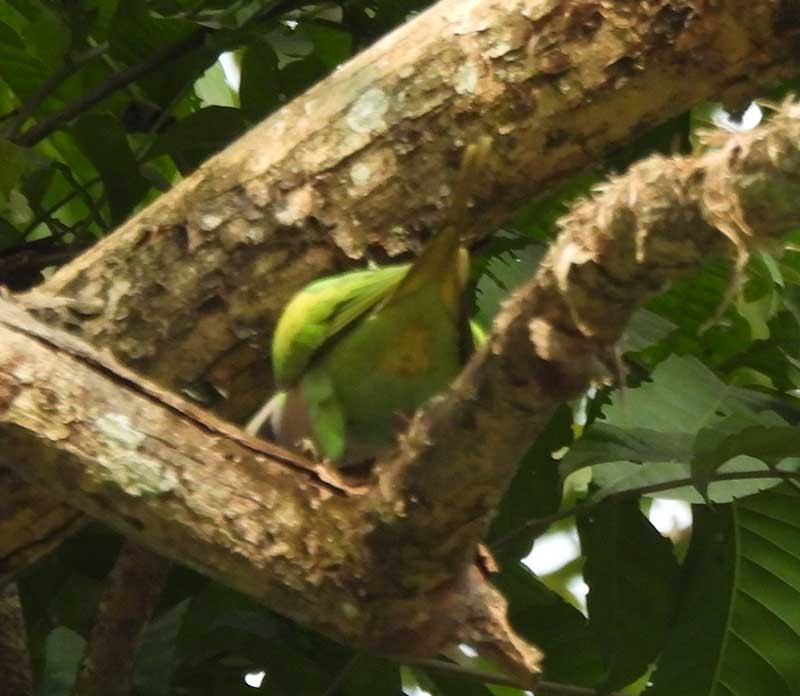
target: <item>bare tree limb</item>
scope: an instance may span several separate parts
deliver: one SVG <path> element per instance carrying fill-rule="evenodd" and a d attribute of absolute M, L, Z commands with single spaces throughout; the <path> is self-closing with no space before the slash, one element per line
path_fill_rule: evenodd
<path fill-rule="evenodd" d="M 499 3 L 445 0 L 362 54 L 241 139 L 84 256 L 67 266 L 38 291 L 38 306 L 45 292 L 52 298 L 44 317 L 70 327 L 172 390 L 206 382 L 228 398 L 213 405 L 228 418 L 239 419 L 254 409 L 271 386 L 264 356 L 273 324 L 286 299 L 309 278 L 343 266 L 345 255 L 356 257 L 376 248 L 391 256 L 413 247 L 440 223 L 461 144 L 488 130 L 496 137 L 496 158 L 475 208 L 476 227 L 487 228 L 507 214 L 513 203 L 553 185 L 644 130 L 706 97 L 741 98 L 757 87 L 794 70 L 792 43 L 799 23 L 781 0 L 701 2 L 694 0 L 599 5 L 593 0 L 560 3 L 520 0 Z"/>
<path fill-rule="evenodd" d="M 9 469 L 1 469 L 0 474 L 0 548 L 0 586 L 40 558 L 58 547 L 65 538 L 84 527 L 88 519 L 79 510 L 64 504 L 41 487 L 28 485 Z"/>
<path fill-rule="evenodd" d="M 152 615 L 166 579 L 170 565 L 167 561 L 142 548 L 129 543 L 123 547 L 109 576 L 72 692 L 73 696 L 128 696 L 133 693 L 134 661 L 141 633 Z"/>
<path fill-rule="evenodd" d="M 32 696 L 33 690 L 32 669 L 23 614 L 16 583 L 10 582 L 0 587 L 0 675 L 2 675 L 3 693 L 7 696 Z"/>
<path fill-rule="evenodd" d="M 563 230 L 534 279 L 513 296 L 499 316 L 485 349 L 476 355 L 453 386 L 418 413 L 394 456 L 378 464 L 373 480 L 356 489 L 327 480 L 324 469 L 244 434 L 145 381 L 69 336 L 39 324 L 7 303 L 0 304 L 0 427 L 16 470 L 33 483 L 46 482 L 50 491 L 147 545 L 257 598 L 301 622 L 354 645 L 389 654 L 431 655 L 456 639 L 491 646 L 517 674 L 535 670 L 535 653 L 504 626 L 504 602 L 487 584 L 471 560 L 520 455 L 554 406 L 579 393 L 597 371 L 598 359 L 615 343 L 636 306 L 670 279 L 698 267 L 712 254 L 742 254 L 794 227 L 800 211 L 800 104 L 786 104 L 766 125 L 746 134 L 720 136 L 719 148 L 697 157 L 649 158 L 602 187 L 561 221 Z"/>
<path fill-rule="evenodd" d="M 446 569 L 427 568 L 427 581 L 417 577 L 418 592 L 410 593 L 404 579 L 384 574 L 381 541 L 389 532 L 391 520 L 374 518 L 368 486 L 352 489 L 324 480 L 321 469 L 273 446 L 247 436 L 188 403 L 145 382 L 76 339 L 38 323 L 8 303 L 0 301 L 0 430 L 16 470 L 32 483 L 47 482 L 49 490 L 168 558 L 175 559 L 267 603 L 278 611 L 342 641 L 380 653 L 432 655 L 455 639 L 456 631 L 474 625 L 473 639 L 495 645 L 510 665 L 534 667 L 535 650 L 505 636 L 505 602 L 468 563 Z"/>
<path fill-rule="evenodd" d="M 472 235 L 490 230 L 513 211 L 514 205 L 549 188 L 651 127 L 708 97 L 742 98 L 757 87 L 793 71 L 792 32 L 798 30 L 777 0 L 704 2 L 689 0 L 600 5 L 594 0 L 560 3 L 526 0 L 492 3 L 481 0 L 444 0 L 371 47 L 258 126 L 42 286 L 39 291 L 81 299 L 85 312 L 45 315 L 83 334 L 94 346 L 111 348 L 120 359 L 175 391 L 205 381 L 226 397 L 212 406 L 228 418 L 241 421 L 259 405 L 272 387 L 266 357 L 273 325 L 289 297 L 313 277 L 342 268 L 369 253 L 383 259 L 415 249 L 442 224 L 463 145 L 488 132 L 495 139 L 494 155 L 474 204 Z"/>

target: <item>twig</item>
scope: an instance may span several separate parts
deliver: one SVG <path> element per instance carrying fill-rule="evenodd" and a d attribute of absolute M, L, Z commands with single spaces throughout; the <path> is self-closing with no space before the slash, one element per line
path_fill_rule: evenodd
<path fill-rule="evenodd" d="M 404 664 L 416 668 L 465 678 L 476 681 L 515 688 L 523 689 L 530 688 L 521 684 L 517 679 L 504 674 L 461 665 L 457 663 L 433 659 L 421 659 L 419 660 L 405 660 Z"/>
<path fill-rule="evenodd" d="M 89 49 L 72 60 L 66 62 L 62 68 L 44 82 L 34 94 L 18 108 L 16 115 L 6 128 L 5 137 L 9 139 L 14 140 L 27 120 L 41 103 L 49 96 L 67 79 L 91 61 L 108 51 L 109 45 L 105 42 Z"/>
<path fill-rule="evenodd" d="M 624 696 L 619 692 L 611 692 L 601 691 L 591 688 L 577 686 L 547 681 L 539 681 L 536 686 L 536 696 Z"/>
<path fill-rule="evenodd" d="M 0 254 L 0 284 L 4 285 L 13 291 L 19 291 L 31 287 L 35 282 L 39 282 L 35 275 L 48 266 L 60 265 L 82 253 L 89 246 L 85 244 L 75 244 L 68 246 L 54 246 L 54 237 L 48 237 L 43 240 L 36 240 L 16 248 L 9 253 Z"/>
<path fill-rule="evenodd" d="M 102 232 L 107 231 L 109 224 L 103 218 L 100 211 L 101 201 L 95 200 L 89 192 L 87 187 L 83 187 L 77 179 L 72 169 L 67 165 L 56 163 L 54 166 L 59 170 L 65 179 L 82 199 L 89 211 L 88 217 L 84 218 L 79 224 L 87 220 L 94 221 Z"/>
<path fill-rule="evenodd" d="M 91 108 L 111 94 L 152 72 L 169 62 L 201 46 L 210 30 L 203 28 L 193 33 L 185 39 L 159 51 L 147 60 L 114 74 L 105 82 L 81 99 L 66 107 L 61 111 L 33 126 L 12 140 L 18 144 L 25 146 L 34 145 L 77 116 Z"/>
<path fill-rule="evenodd" d="M 328 687 L 321 696 L 333 696 L 337 691 L 339 687 L 348 674 L 352 671 L 361 656 L 361 653 L 355 653 L 343 666 L 332 680 Z"/>
<path fill-rule="evenodd" d="M 81 195 L 94 185 L 101 182 L 100 177 L 96 177 L 74 189 L 43 211 L 21 232 L 21 236 L 25 237 L 33 231 L 38 225 L 43 223 L 48 219 L 62 207 L 79 195 Z"/>
<path fill-rule="evenodd" d="M 88 110 L 111 94 L 127 86 L 171 61 L 201 46 L 212 30 L 202 27 L 183 40 L 163 49 L 141 63 L 129 67 L 113 75 L 104 83 L 81 99 L 66 107 L 61 111 L 33 126 L 20 135 L 11 139 L 19 145 L 28 146 L 34 145 L 77 116 Z M 296 0 L 287 0 L 278 3 L 256 15 L 248 24 L 270 20 L 281 14 L 305 4 Z"/>
<path fill-rule="evenodd" d="M 531 520 L 520 527 L 510 531 L 490 544 L 490 549 L 495 550 L 500 548 L 524 532 L 532 531 L 539 533 L 551 525 L 562 520 L 581 514 L 607 503 L 692 485 L 695 479 L 687 477 L 626 490 L 610 494 L 598 500 L 590 500 L 564 510 L 539 518 Z M 761 479 L 780 479 L 791 482 L 800 481 L 800 472 L 795 472 L 772 470 L 721 473 L 714 476 L 709 482 Z"/>
<path fill-rule="evenodd" d="M 521 684 L 519 680 L 504 674 L 480 669 L 442 660 L 428 659 L 408 661 L 403 662 L 412 667 L 480 682 L 526 690 L 531 689 L 530 685 Z M 535 684 L 535 696 L 599 696 L 601 692 L 591 688 L 577 686 L 548 681 L 538 680 Z M 614 692 L 603 692 L 603 696 L 622 696 Z"/>

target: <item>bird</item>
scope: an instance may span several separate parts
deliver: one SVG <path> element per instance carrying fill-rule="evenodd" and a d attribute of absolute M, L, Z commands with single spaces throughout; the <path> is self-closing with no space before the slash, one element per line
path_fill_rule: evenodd
<path fill-rule="evenodd" d="M 445 388 L 456 377 L 482 335 L 481 328 L 469 321 L 466 290 L 469 279 L 469 251 L 461 244 L 460 233 L 466 226 L 469 201 L 491 149 L 491 139 L 486 135 L 465 148 L 446 223 L 413 262 L 348 272 L 319 279 L 302 288 L 285 306 L 274 331 L 272 345 L 272 368 L 279 391 L 250 419 L 246 431 L 275 440 L 278 444 L 331 462 L 337 468 L 348 468 L 374 459 L 393 446 L 397 435 L 417 408 Z"/>

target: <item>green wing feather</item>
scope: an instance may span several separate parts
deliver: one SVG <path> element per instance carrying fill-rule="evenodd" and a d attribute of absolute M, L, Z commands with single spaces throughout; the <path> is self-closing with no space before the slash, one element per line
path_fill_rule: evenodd
<path fill-rule="evenodd" d="M 328 340 L 367 312 L 389 295 L 407 273 L 410 264 L 403 264 L 375 269 L 351 272 L 321 279 L 310 284 L 294 296 L 285 309 L 276 327 L 272 347 L 272 358 L 274 375 L 279 386 L 285 387 L 295 383 L 314 356 Z"/>

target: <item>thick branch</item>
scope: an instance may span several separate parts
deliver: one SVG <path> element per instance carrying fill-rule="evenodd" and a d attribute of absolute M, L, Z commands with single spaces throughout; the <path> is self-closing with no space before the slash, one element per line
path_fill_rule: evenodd
<path fill-rule="evenodd" d="M 205 380 L 227 398 L 213 406 L 231 419 L 242 419 L 259 405 L 270 388 L 266 353 L 272 326 L 289 296 L 305 282 L 369 251 L 384 257 L 419 248 L 420 241 L 442 224 L 462 147 L 488 131 L 495 140 L 495 152 L 474 210 L 475 228 L 489 229 L 508 215 L 515 204 L 544 190 L 637 135 L 705 98 L 748 95 L 755 87 L 791 71 L 793 15 L 783 13 L 781 0 L 741 1 L 659 0 L 637 3 L 576 2 L 443 0 L 345 65 L 307 93 L 273 115 L 78 260 L 54 276 L 40 289 L 80 300 L 81 311 L 59 317 L 99 347 L 110 347 L 120 359 L 174 390 Z"/>
<path fill-rule="evenodd" d="M 473 630 L 475 642 L 486 641 L 529 674 L 535 666 L 535 651 L 505 634 L 503 601 L 467 563 L 444 570 L 429 567 L 417 593 L 409 593 L 403 580 L 383 572 L 380 539 L 366 490 L 356 491 L 329 483 L 300 459 L 242 433 L 171 394 L 138 380 L 135 374 L 97 354 L 76 339 L 38 323 L 6 302 L 0 302 L 0 433 L 15 470 L 32 483 L 47 482 L 48 490 L 165 556 L 185 564 L 267 603 L 272 608 L 349 644 L 392 655 L 431 655 L 452 642 L 459 631 Z"/>
<path fill-rule="evenodd" d="M 46 328 L 4 303 L 0 317 L 0 426 L 16 469 L 32 482 L 47 482 L 51 491 L 153 548 L 268 603 L 278 611 L 350 643 L 397 655 L 412 650 L 429 655 L 456 638 L 489 643 L 522 664 L 531 656 L 499 620 L 501 603 L 469 562 L 522 449 L 526 448 L 553 407 L 583 390 L 597 369 L 597 359 L 616 341 L 636 306 L 671 278 L 701 265 L 711 255 L 743 249 L 793 228 L 800 211 L 800 105 L 787 105 L 768 125 L 745 135 L 730 136 L 721 148 L 698 158 L 650 158 L 605 186 L 563 220 L 563 232 L 532 282 L 515 294 L 499 316 L 486 348 L 470 363 L 453 387 L 417 414 L 395 457 L 378 465 L 375 484 L 356 491 L 324 481 L 322 473 L 282 450 L 248 437 L 95 354 L 77 340 Z"/>
<path fill-rule="evenodd" d="M 700 157 L 650 158 L 599 188 L 594 198 L 581 203 L 560 222 L 562 232 L 542 262 L 534 279 L 511 297 L 498 316 L 486 347 L 472 359 L 451 389 L 417 414 L 394 459 L 383 463 L 378 474 L 387 508 L 395 515 L 398 501 L 405 501 L 405 534 L 411 547 L 423 549 L 444 565 L 460 561 L 474 539 L 485 533 L 490 517 L 516 470 L 516 463 L 559 405 L 583 392 L 593 377 L 602 377 L 600 362 L 610 354 L 635 309 L 671 279 L 701 266 L 710 256 L 728 253 L 744 259 L 749 248 L 795 228 L 800 214 L 800 104 L 787 104 L 767 125 L 746 134 L 713 137 L 723 146 Z M 395 556 L 385 562 L 399 573 L 409 560 Z"/>
<path fill-rule="evenodd" d="M 742 97 L 759 85 L 790 72 L 795 17 L 780 0 L 701 2 L 697 0 L 661 0 L 615 4 L 584 0 L 567 3 L 521 0 L 499 3 L 445 0 L 356 58 L 312 90 L 263 123 L 82 258 L 63 269 L 41 289 L 69 300 L 47 314 L 174 390 L 205 381 L 229 398 L 214 406 L 228 417 L 243 418 L 270 390 L 265 348 L 277 315 L 291 293 L 313 276 L 342 266 L 343 252 L 355 258 L 376 247 L 391 255 L 413 247 L 440 224 L 461 145 L 490 130 L 496 141 L 496 156 L 475 209 L 476 222 L 486 228 L 506 215 L 514 203 L 555 183 L 648 128 L 706 97 Z"/>

